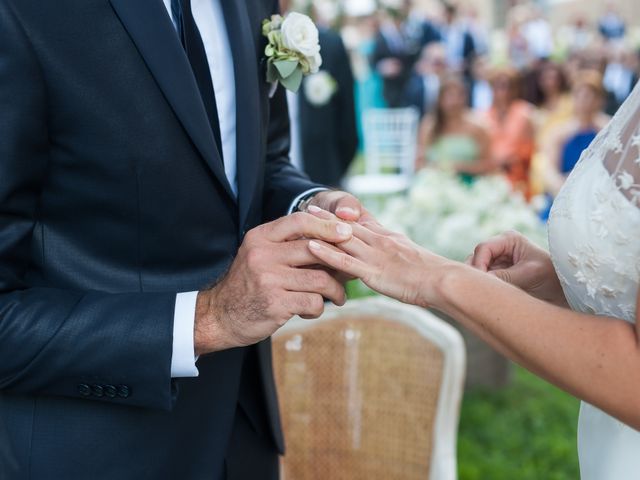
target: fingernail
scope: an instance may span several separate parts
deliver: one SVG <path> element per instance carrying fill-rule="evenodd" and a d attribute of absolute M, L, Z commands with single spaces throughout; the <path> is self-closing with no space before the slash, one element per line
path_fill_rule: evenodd
<path fill-rule="evenodd" d="M 314 205 L 310 205 L 307 207 L 307 211 L 313 213 L 317 213 L 322 212 L 322 210 L 321 208 Z"/>
<path fill-rule="evenodd" d="M 359 214 L 358 213 L 354 208 L 348 207 L 341 207 L 336 210 L 336 213 L 340 212 L 351 215 L 355 216 Z"/>
<path fill-rule="evenodd" d="M 310 241 L 309 244 L 309 248 L 313 250 L 319 250 L 321 249 L 321 245 L 318 243 L 314 241 Z"/>
<path fill-rule="evenodd" d="M 338 223 L 336 229 L 338 234 L 342 237 L 350 237 L 353 233 L 352 227 L 349 225 L 342 223 Z"/>

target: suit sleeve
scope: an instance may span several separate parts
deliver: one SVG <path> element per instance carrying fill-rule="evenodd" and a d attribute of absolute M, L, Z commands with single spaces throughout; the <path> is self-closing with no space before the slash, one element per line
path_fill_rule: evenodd
<path fill-rule="evenodd" d="M 39 201 L 47 180 L 49 140 L 46 85 L 35 53 L 9 2 L 1 1 L 0 6 L 0 157 L 0 390 L 9 393 L 62 396 L 168 410 L 173 406 L 175 390 L 170 375 L 175 294 L 113 294 L 38 287 L 30 283 L 27 273 L 32 254 L 31 241 L 34 230 L 42 227 L 39 218 Z"/>
<path fill-rule="evenodd" d="M 336 119 L 336 126 L 338 134 L 339 148 L 342 171 L 342 176 L 347 171 L 357 151 L 358 141 L 354 92 L 354 78 L 349 57 L 345 47 L 340 37 L 336 35 L 335 45 L 336 63 L 337 67 L 336 72 L 337 77 L 336 81 L 340 88 L 337 93 L 339 106 L 338 110 L 339 114 Z"/>

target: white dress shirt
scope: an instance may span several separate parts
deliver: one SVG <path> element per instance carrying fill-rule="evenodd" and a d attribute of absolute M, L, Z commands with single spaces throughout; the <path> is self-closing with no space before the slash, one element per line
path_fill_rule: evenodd
<path fill-rule="evenodd" d="M 301 93 L 294 93 L 290 91 L 287 91 L 287 100 L 289 109 L 290 125 L 291 146 L 290 147 L 290 160 L 293 165 L 300 170 L 304 170 L 304 165 L 302 151 L 300 126 L 299 97 L 297 96 Z"/>
<path fill-rule="evenodd" d="M 209 65 L 217 106 L 226 176 L 233 191 L 237 196 L 236 125 L 236 97 L 234 67 L 227 29 L 222 10 L 220 0 L 191 0 L 193 16 L 201 36 Z M 195 364 L 194 329 L 197 292 L 177 293 L 174 315 L 172 360 L 171 365 L 171 374 L 173 378 L 198 376 L 198 370 Z M 324 189 L 315 189 L 305 192 L 293 201 L 289 214 L 303 197 Z M 171 0 L 163 0 L 168 13 L 171 18 Z"/>

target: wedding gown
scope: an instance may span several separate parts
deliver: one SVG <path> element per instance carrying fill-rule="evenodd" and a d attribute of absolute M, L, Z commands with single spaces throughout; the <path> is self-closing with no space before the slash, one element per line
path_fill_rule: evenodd
<path fill-rule="evenodd" d="M 602 131 L 583 155 L 555 202 L 549 221 L 549 235 L 551 256 L 571 308 L 585 313 L 608 316 L 634 323 L 640 275 L 640 83 L 605 130 Z M 640 478 L 640 433 L 583 401 L 581 406 L 578 430 L 578 448 L 582 480 L 636 480 Z M 630 382 L 640 381 L 640 371 L 638 376 L 629 377 Z"/>

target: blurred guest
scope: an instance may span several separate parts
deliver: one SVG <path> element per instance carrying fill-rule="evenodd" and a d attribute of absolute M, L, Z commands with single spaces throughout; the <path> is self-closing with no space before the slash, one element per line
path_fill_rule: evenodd
<path fill-rule="evenodd" d="M 492 162 L 503 170 L 516 191 L 520 191 L 527 199 L 530 195 L 530 165 L 535 146 L 534 141 L 533 111 L 534 106 L 518 98 L 519 83 L 519 77 L 516 71 L 509 68 L 502 68 L 493 73 L 491 83 L 493 90 L 493 106 L 485 115 L 485 120 L 490 132 L 491 142 L 491 154 Z"/>
<path fill-rule="evenodd" d="M 418 109 L 421 118 L 425 115 L 432 112 L 437 102 L 442 78 L 447 72 L 446 54 L 445 49 L 443 44 L 438 42 L 427 45 L 423 50 L 420 59 L 416 64 L 415 68 L 415 72 L 407 83 L 406 92 L 407 104 Z"/>
<path fill-rule="evenodd" d="M 558 194 L 567 176 L 573 169 L 579 160 L 582 153 L 591 143 L 608 122 L 610 117 L 602 112 L 605 96 L 601 74 L 596 71 L 586 71 L 581 74 L 579 79 L 573 89 L 573 96 L 574 110 L 572 118 L 558 128 L 555 136 L 549 144 L 549 162 L 545 178 L 546 190 L 553 198 Z"/>
<path fill-rule="evenodd" d="M 608 2 L 606 10 L 602 17 L 600 19 L 598 24 L 601 35 L 607 40 L 618 40 L 623 38 L 626 33 L 626 26 L 624 21 L 617 11 L 615 4 L 612 2 Z"/>
<path fill-rule="evenodd" d="M 585 14 L 579 13 L 574 18 L 572 22 L 560 28 L 558 36 L 565 51 L 570 52 L 585 50 L 594 44 L 596 40 L 596 35 Z"/>
<path fill-rule="evenodd" d="M 572 115 L 573 107 L 569 91 L 570 89 L 568 79 L 561 65 L 554 62 L 549 61 L 542 64 L 537 73 L 536 84 L 538 92 L 536 102 L 538 109 L 537 118 L 538 124 L 542 130 L 551 128 L 560 121 L 561 122 L 566 120 Z"/>
<path fill-rule="evenodd" d="M 537 149 L 532 159 L 531 174 L 531 194 L 536 195 L 544 192 L 544 182 L 548 161 L 546 157 L 546 149 L 551 139 L 556 133 L 559 126 L 565 124 L 573 115 L 573 105 L 572 98 L 569 92 L 569 85 L 567 77 L 561 65 L 554 62 L 547 61 L 543 64 L 537 73 L 537 95 L 536 104 L 538 108 L 535 113 L 536 139 Z"/>
<path fill-rule="evenodd" d="M 490 69 L 488 56 L 478 56 L 473 60 L 471 72 L 470 91 L 470 105 L 473 110 L 477 112 L 485 112 L 491 108 L 493 101 L 493 92 L 490 84 L 489 77 Z"/>
<path fill-rule="evenodd" d="M 545 17 L 541 9 L 536 6 L 531 6 L 529 17 L 522 27 L 522 33 L 527 42 L 527 48 L 529 53 L 533 59 L 546 59 L 551 57 L 554 48 L 552 27 L 549 22 Z"/>
<path fill-rule="evenodd" d="M 400 0 L 399 7 L 386 7 L 385 13 L 375 45 L 371 60 L 373 67 L 383 79 L 384 97 L 388 107 L 393 108 L 406 106 L 406 100 L 405 91 L 407 83 L 412 74 L 414 66 L 419 57 L 423 46 L 436 38 L 437 32 L 431 31 L 425 23 L 416 22 L 415 18 L 410 16 L 411 4 L 409 0 Z"/>
<path fill-rule="evenodd" d="M 464 22 L 470 35 L 471 35 L 476 55 L 487 55 L 489 52 L 489 33 L 485 25 L 479 17 L 479 13 L 476 7 L 472 5 L 467 7 Z"/>
<path fill-rule="evenodd" d="M 363 0 L 355 3 L 347 3 L 350 7 L 345 11 L 351 18 L 350 24 L 344 27 L 342 31 L 343 38 L 346 47 L 351 54 L 352 67 L 356 81 L 355 89 L 356 109 L 356 118 L 358 130 L 358 137 L 363 140 L 363 129 L 362 120 L 364 111 L 377 108 L 386 108 L 383 92 L 383 82 L 381 77 L 371 64 L 370 59 L 375 47 L 375 38 L 378 32 L 379 24 L 377 13 L 377 6 L 373 0 Z"/>
<path fill-rule="evenodd" d="M 510 65 L 519 70 L 529 66 L 531 61 L 527 38 L 524 36 L 523 27 L 528 20 L 529 16 L 529 9 L 524 5 L 518 5 L 510 10 L 507 15 L 507 28 L 508 56 Z"/>
<path fill-rule="evenodd" d="M 445 2 L 444 4 L 445 14 L 444 21 L 440 28 L 440 34 L 445 45 L 447 62 L 450 70 L 453 72 L 468 74 L 470 71 L 471 62 L 476 53 L 476 48 L 473 36 L 465 22 L 458 18 L 458 12 L 457 7 L 453 4 Z"/>
<path fill-rule="evenodd" d="M 320 71 L 305 78 L 298 94 L 287 92 L 291 122 L 291 160 L 294 165 L 306 172 L 314 182 L 336 187 L 340 185 L 341 181 L 356 153 L 358 142 L 354 96 L 354 79 L 350 64 L 350 60 L 340 36 L 329 29 L 320 29 L 319 39 L 322 53 L 323 61 Z"/>
<path fill-rule="evenodd" d="M 603 82 L 607 95 L 605 110 L 609 115 L 614 115 L 618 109 L 630 94 L 633 88 L 638 81 L 638 59 L 636 54 L 622 45 L 618 45 L 613 48 L 611 59 L 606 68 Z"/>
<path fill-rule="evenodd" d="M 490 157 L 490 143 L 489 134 L 472 115 L 467 106 L 467 90 L 464 81 L 459 76 L 450 76 L 443 79 L 434 115 L 425 118 L 421 124 L 419 138 L 417 167 L 430 166 L 453 170 L 468 180 L 474 175 L 484 174 L 494 170 Z"/>

